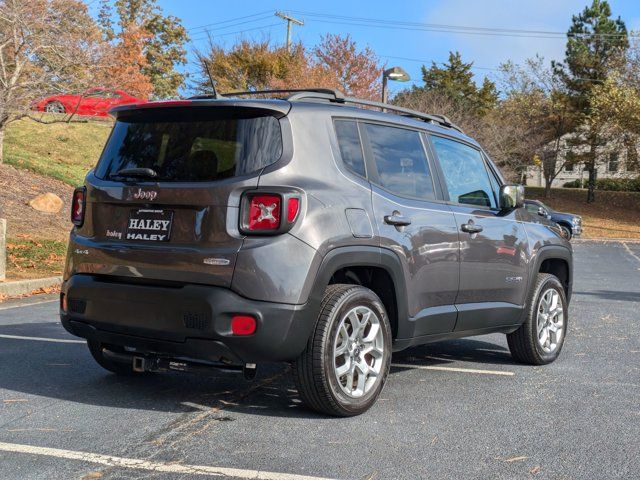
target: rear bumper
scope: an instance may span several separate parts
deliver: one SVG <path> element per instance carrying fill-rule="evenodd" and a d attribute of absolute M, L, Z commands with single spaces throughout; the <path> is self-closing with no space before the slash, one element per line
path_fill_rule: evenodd
<path fill-rule="evenodd" d="M 126 283 L 105 277 L 86 275 L 74 275 L 64 282 L 61 293 L 67 296 L 68 312 L 60 312 L 62 325 L 73 335 L 108 344 L 131 347 L 141 352 L 213 361 L 228 361 L 238 364 L 265 361 L 288 361 L 296 359 L 304 348 L 315 323 L 314 307 L 310 304 L 296 305 L 248 300 L 225 288 L 190 284 L 165 286 Z M 234 314 L 247 314 L 257 319 L 257 332 L 249 336 L 233 336 L 229 322 Z"/>

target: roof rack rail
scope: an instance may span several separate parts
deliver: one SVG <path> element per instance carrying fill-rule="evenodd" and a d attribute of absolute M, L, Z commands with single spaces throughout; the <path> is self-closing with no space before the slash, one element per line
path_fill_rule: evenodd
<path fill-rule="evenodd" d="M 289 101 L 293 97 L 299 96 L 301 98 L 306 97 L 308 93 L 312 96 L 318 95 L 318 98 L 330 98 L 339 101 L 340 98 L 345 98 L 341 91 L 325 88 L 310 88 L 308 89 L 282 89 L 264 90 L 242 91 L 230 92 L 217 95 L 219 96 L 226 97 L 245 96 L 275 94 L 293 94 L 285 98 Z M 199 99 L 214 98 L 214 96 L 209 94 L 210 95 L 199 95 L 190 97 L 190 99 Z"/>
<path fill-rule="evenodd" d="M 255 95 L 280 94 L 290 93 L 290 95 L 284 98 L 289 101 L 298 101 L 310 99 L 321 100 L 342 104 L 358 105 L 379 108 L 385 111 L 389 111 L 403 115 L 457 130 L 461 133 L 464 133 L 462 129 L 450 121 L 446 116 L 438 114 L 428 114 L 413 110 L 385 103 L 355 98 L 356 97 L 345 97 L 343 93 L 338 90 L 323 88 L 309 88 L 307 89 L 286 89 L 264 90 L 232 92 L 221 94 L 222 97 L 246 96 Z M 211 94 L 191 97 L 191 99 L 199 99 L 214 98 Z"/>
<path fill-rule="evenodd" d="M 380 108 L 384 111 L 389 111 L 428 122 L 436 124 L 459 131 L 460 133 L 464 133 L 460 127 L 450 121 L 446 116 L 437 114 L 428 114 L 402 107 L 380 102 L 372 101 L 349 97 L 346 97 L 343 103 L 348 104 L 360 105 Z"/>
<path fill-rule="evenodd" d="M 325 89 L 307 89 L 298 91 L 286 99 L 292 101 L 297 101 L 305 99 L 311 99 L 326 100 L 337 103 L 346 104 L 359 105 L 379 108 L 384 111 L 386 110 L 410 117 L 433 123 L 459 131 L 464 134 L 463 130 L 452 122 L 446 116 L 438 114 L 428 114 L 413 110 L 385 103 L 344 96 L 341 91 Z"/>

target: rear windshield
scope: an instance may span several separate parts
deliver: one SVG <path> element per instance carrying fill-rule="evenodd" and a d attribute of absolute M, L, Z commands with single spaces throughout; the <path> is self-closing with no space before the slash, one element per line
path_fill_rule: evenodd
<path fill-rule="evenodd" d="M 203 111 L 188 110 L 180 112 L 141 111 L 118 118 L 96 169 L 96 176 L 105 180 L 115 176 L 120 170 L 135 168 L 151 168 L 157 175 L 153 181 L 184 182 L 205 182 L 237 176 L 255 172 L 277 161 L 282 153 L 282 139 L 279 121 L 275 117 L 268 115 L 239 116 L 237 112 L 223 114 L 200 107 Z"/>

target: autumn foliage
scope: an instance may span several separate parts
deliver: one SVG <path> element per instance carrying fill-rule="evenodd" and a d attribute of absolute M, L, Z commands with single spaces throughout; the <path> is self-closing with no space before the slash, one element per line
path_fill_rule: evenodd
<path fill-rule="evenodd" d="M 142 28 L 132 23 L 127 26 L 120 34 L 118 43 L 110 48 L 110 53 L 107 57 L 108 61 L 102 73 L 99 84 L 126 91 L 132 95 L 146 99 L 151 95 L 153 88 L 150 78 L 143 72 L 148 64 L 148 60 L 144 53 L 145 42 L 149 40 L 150 34 Z"/>
<path fill-rule="evenodd" d="M 349 36 L 327 35 L 309 52 L 300 44 L 293 45 L 290 53 L 286 48 L 272 45 L 269 40 L 259 41 L 241 40 L 228 50 L 211 42 L 208 52 L 199 54 L 202 79 L 197 87 L 204 92 L 211 90 L 204 65 L 206 62 L 219 90 L 225 92 L 272 89 L 326 88 L 338 89 L 347 94 L 363 98 L 378 99 L 381 91 L 380 79 L 383 67 L 369 46 L 360 51 L 356 44 Z"/>

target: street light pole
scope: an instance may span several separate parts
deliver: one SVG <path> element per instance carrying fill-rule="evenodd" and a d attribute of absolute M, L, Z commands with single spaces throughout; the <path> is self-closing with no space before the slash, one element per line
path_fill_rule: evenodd
<path fill-rule="evenodd" d="M 387 84 L 388 80 L 388 76 L 383 73 L 382 80 L 382 103 L 387 103 L 388 99 L 388 89 Z"/>
<path fill-rule="evenodd" d="M 304 21 L 296 19 L 282 12 L 278 11 L 274 14 L 278 17 L 286 21 L 287 21 L 287 28 L 286 47 L 289 54 L 291 50 L 291 31 L 292 23 L 297 24 L 295 25 L 304 26 Z"/>
<path fill-rule="evenodd" d="M 382 80 L 382 103 L 388 103 L 388 80 L 398 81 L 403 82 L 409 81 L 410 77 L 408 73 L 400 67 L 396 66 L 390 68 L 383 71 Z"/>

